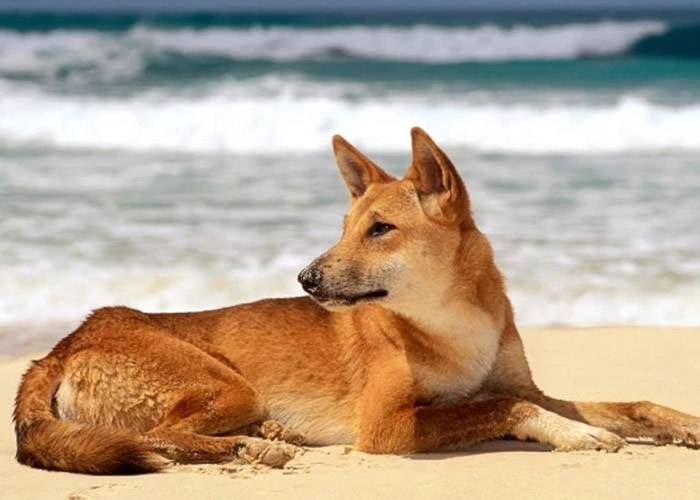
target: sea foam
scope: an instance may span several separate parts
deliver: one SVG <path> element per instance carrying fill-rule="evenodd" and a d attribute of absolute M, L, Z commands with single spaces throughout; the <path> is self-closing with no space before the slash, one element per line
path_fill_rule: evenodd
<path fill-rule="evenodd" d="M 450 27 L 430 25 L 396 26 L 350 26 L 318 28 L 297 28 L 274 26 L 194 29 L 190 28 L 166 29 L 138 25 L 125 32 L 108 32 L 89 30 L 57 30 L 46 32 L 22 32 L 0 29 L 0 75 L 32 75 L 36 77 L 59 77 L 64 73 L 83 72 L 108 81 L 132 78 L 142 72 L 149 62 L 159 63 L 172 54 L 202 57 L 220 57 L 236 60 L 292 61 L 296 60 L 343 57 L 429 63 L 489 62 L 514 60 L 565 59 L 622 54 L 641 39 L 668 31 L 667 23 L 655 20 L 642 21 L 605 21 L 544 26 L 517 25 L 508 27 L 492 24 L 464 27 Z"/>
<path fill-rule="evenodd" d="M 11 90 L 0 95 L 0 143 L 7 147 L 36 147 L 75 150 L 116 150 L 142 152 L 275 154 L 326 151 L 330 135 L 341 132 L 361 146 L 381 152 L 402 151 L 405 147 L 405 131 L 413 125 L 422 125 L 449 147 L 485 152 L 535 154 L 578 153 L 655 152 L 670 150 L 700 151 L 700 135 L 696 131 L 700 118 L 700 104 L 675 107 L 657 104 L 634 94 L 622 95 L 613 102 L 601 104 L 580 104 L 554 101 L 542 104 L 512 103 L 463 95 L 436 96 L 415 94 L 381 97 L 346 98 L 341 95 L 302 95 L 286 89 L 271 95 L 242 91 L 239 84 L 230 84 L 200 96 L 181 96 L 166 93 L 150 92 L 130 97 L 75 96 L 52 94 L 26 88 Z M 257 87 L 254 82 L 245 85 L 250 89 Z"/>
<path fill-rule="evenodd" d="M 305 29 L 277 27 L 255 27 L 246 29 L 162 30 L 150 28 L 136 28 L 129 34 L 132 38 L 163 50 L 171 50 L 183 53 L 215 54 L 245 59 L 293 60 L 335 54 L 344 54 L 356 57 L 407 61 L 438 62 L 489 61 L 527 59 L 561 59 L 622 53 L 639 39 L 666 31 L 665 23 L 658 21 L 601 21 L 597 22 L 534 27 L 526 25 L 507 27 L 489 24 L 472 27 L 449 27 L 418 25 L 405 27 L 393 26 L 357 26 Z"/>

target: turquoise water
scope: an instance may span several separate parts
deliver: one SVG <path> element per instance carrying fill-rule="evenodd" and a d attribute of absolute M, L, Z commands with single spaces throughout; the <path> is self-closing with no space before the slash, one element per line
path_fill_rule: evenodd
<path fill-rule="evenodd" d="M 408 129 L 415 124 L 426 128 L 455 160 L 471 191 L 478 223 L 492 239 L 522 325 L 699 324 L 700 293 L 700 127 L 700 14 L 696 12 L 519 12 L 332 14 L 180 14 L 174 15 L 0 14 L 0 354 L 42 348 L 75 324 L 92 308 L 115 302 L 156 311 L 216 307 L 265 296 L 302 293 L 294 280 L 299 269 L 336 240 L 347 199 L 330 155 L 330 135 L 339 132 L 397 174 L 408 164 Z"/>
<path fill-rule="evenodd" d="M 304 76 L 324 81 L 353 81 L 407 89 L 438 85 L 458 90 L 484 87 L 517 90 L 525 81 L 528 87 L 547 89 L 642 89 L 661 85 L 667 93 L 696 90 L 700 74 L 697 61 L 700 56 L 700 15 L 696 12 L 666 12 L 642 11 L 636 14 L 610 13 L 455 13 L 301 14 L 215 14 L 129 15 L 0 13 L 0 40 L 4 41 L 0 54 L 0 75 L 12 81 L 36 82 L 69 92 L 93 87 L 93 91 L 133 91 L 150 86 L 186 86 L 224 78 L 253 79 L 269 74 Z"/>

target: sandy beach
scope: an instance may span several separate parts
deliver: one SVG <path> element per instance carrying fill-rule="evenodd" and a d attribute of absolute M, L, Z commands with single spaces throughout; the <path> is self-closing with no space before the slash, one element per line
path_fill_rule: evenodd
<path fill-rule="evenodd" d="M 700 451 L 632 443 L 616 455 L 593 452 L 553 453 L 536 444 L 500 441 L 482 444 L 467 452 L 409 456 L 370 456 L 342 446 L 308 449 L 281 471 L 241 465 L 178 466 L 164 473 L 133 477 L 99 477 L 34 470 L 15 463 L 11 414 L 12 402 L 20 375 L 31 358 L 25 357 L 3 362 L 0 366 L 0 396 L 5 411 L 0 439 L 0 488 L 3 498 L 21 499 L 164 498 L 174 499 L 243 498 L 445 498 L 516 498 L 523 499 L 564 498 L 697 498 L 700 487 Z M 700 369 L 697 362 L 700 349 L 700 328 L 610 328 L 530 330 L 523 333 L 531 365 L 539 385 L 550 394 L 573 399 L 626 400 L 647 399 L 700 415 Z"/>

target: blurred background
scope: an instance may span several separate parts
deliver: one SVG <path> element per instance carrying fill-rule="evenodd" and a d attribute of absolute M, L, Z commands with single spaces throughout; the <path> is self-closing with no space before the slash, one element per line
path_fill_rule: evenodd
<path fill-rule="evenodd" d="M 74 327 L 92 308 L 117 303 L 156 312 L 213 308 L 262 297 L 302 294 L 294 277 L 303 266 L 337 239 L 348 200 L 330 152 L 330 135 L 339 132 L 392 172 L 401 174 L 409 162 L 409 127 L 420 124 L 449 152 L 470 188 L 477 222 L 492 241 L 522 326 L 639 324 L 643 325 L 700 324 L 700 13 L 698 1 L 561 1 L 556 3 L 503 1 L 225 1 L 116 2 L 0 0 L 0 356 L 43 349 Z"/>

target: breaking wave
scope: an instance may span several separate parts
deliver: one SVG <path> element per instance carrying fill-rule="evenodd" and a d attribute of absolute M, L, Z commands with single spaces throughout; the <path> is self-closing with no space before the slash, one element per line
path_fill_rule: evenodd
<path fill-rule="evenodd" d="M 201 58 L 218 58 L 232 63 L 236 61 L 290 61 L 347 58 L 424 63 L 448 63 L 570 59 L 621 55 L 634 46 L 642 53 L 659 46 L 659 41 L 650 48 L 643 42 L 648 38 L 658 36 L 673 37 L 665 21 L 606 21 L 545 26 L 483 24 L 469 27 L 452 27 L 429 25 L 395 26 L 360 26 L 302 27 L 269 26 L 189 28 L 166 29 L 137 24 L 125 31 L 103 31 L 91 29 L 56 29 L 49 31 L 18 31 L 0 28 L 0 75 L 20 77 L 60 77 L 81 71 L 97 73 L 106 80 L 118 77 L 126 79 L 140 75 L 154 65 L 176 73 L 182 71 L 182 56 L 194 58 L 201 62 Z"/>
<path fill-rule="evenodd" d="M 402 152 L 406 146 L 405 131 L 419 123 L 448 147 L 485 152 L 529 154 L 647 152 L 674 150 L 700 150 L 700 135 L 695 132 L 700 120 L 700 104 L 691 103 L 681 106 L 660 105 L 633 95 L 623 95 L 609 104 L 580 104 L 554 101 L 548 104 L 508 103 L 458 96 L 427 96 L 412 93 L 396 96 L 344 97 L 343 84 L 300 96 L 305 82 L 274 84 L 288 87 L 269 94 L 262 80 L 245 84 L 230 82 L 209 93 L 195 97 L 158 92 L 150 92 L 131 97 L 65 96 L 24 88 L 6 92 L 0 98 L 0 144 L 7 148 L 40 148 L 74 150 L 117 150 L 145 153 L 154 151 L 199 154 L 272 154 L 326 151 L 331 134 L 341 132 L 363 147 L 380 152 Z"/>

